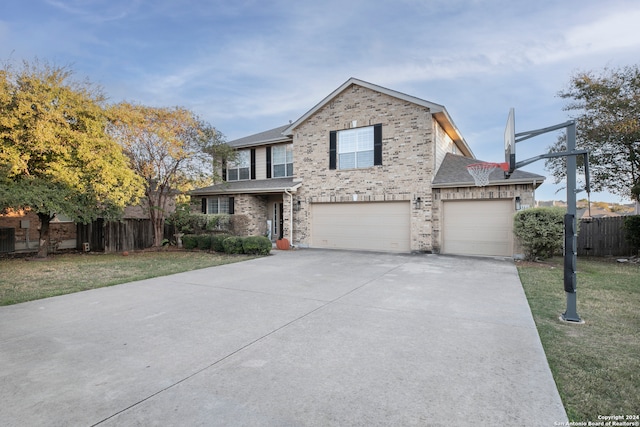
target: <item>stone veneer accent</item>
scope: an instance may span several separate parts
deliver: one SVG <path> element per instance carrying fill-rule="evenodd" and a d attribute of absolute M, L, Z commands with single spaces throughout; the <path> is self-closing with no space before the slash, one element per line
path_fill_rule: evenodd
<path fill-rule="evenodd" d="M 435 172 L 435 146 L 433 132 L 436 125 L 428 108 L 356 85 L 351 85 L 293 130 L 295 174 L 304 183 L 294 196 L 294 204 L 301 200 L 300 207 L 294 213 L 294 244 L 310 245 L 310 208 L 312 203 L 323 202 L 353 202 L 353 195 L 357 195 L 358 202 L 422 199 L 422 207 L 418 210 L 412 205 L 411 232 L 411 251 L 432 251 L 431 208 L 432 201 L 431 178 Z M 356 128 L 381 123 L 383 144 L 382 165 L 363 169 L 329 170 L 329 131 L 350 129 L 353 121 L 357 121 Z M 285 207 L 285 235 L 289 235 L 287 210 Z M 285 194 L 285 206 L 290 202 Z"/>

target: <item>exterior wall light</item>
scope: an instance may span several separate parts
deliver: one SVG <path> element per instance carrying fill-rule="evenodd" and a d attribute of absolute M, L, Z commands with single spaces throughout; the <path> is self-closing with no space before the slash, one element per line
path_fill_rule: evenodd
<path fill-rule="evenodd" d="M 521 198 L 518 196 L 516 196 L 515 199 L 515 210 L 517 211 L 521 210 Z"/>
<path fill-rule="evenodd" d="M 419 209 L 421 208 L 421 204 L 422 202 L 421 197 L 418 197 L 414 199 L 414 203 L 415 209 Z"/>

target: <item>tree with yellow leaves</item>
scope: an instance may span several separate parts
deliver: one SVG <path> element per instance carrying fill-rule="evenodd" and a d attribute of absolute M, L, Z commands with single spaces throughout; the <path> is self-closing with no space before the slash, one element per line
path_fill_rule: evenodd
<path fill-rule="evenodd" d="M 16 69 L 10 64 L 3 64 L 0 70 L 0 211 L 11 209 L 28 209 L 37 213 L 40 220 L 40 240 L 38 256 L 46 258 L 49 244 L 49 223 L 56 213 L 61 213 L 79 222 L 87 223 L 99 217 L 116 219 L 126 206 L 141 196 L 142 182 L 131 168 L 121 148 L 106 132 L 108 122 L 105 107 L 105 97 L 100 89 L 89 82 L 74 80 L 72 69 L 34 61 Z"/>

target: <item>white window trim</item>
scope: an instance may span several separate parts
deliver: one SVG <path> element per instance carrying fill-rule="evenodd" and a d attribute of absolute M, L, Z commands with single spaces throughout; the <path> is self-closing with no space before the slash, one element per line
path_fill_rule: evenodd
<path fill-rule="evenodd" d="M 337 168 L 342 170 L 351 169 L 364 169 L 373 167 L 375 162 L 374 157 L 375 153 L 374 142 L 374 126 L 369 126 L 365 127 L 337 131 L 337 148 L 336 152 Z M 349 154 L 354 153 L 354 167 L 344 167 L 341 163 L 341 155 Z M 366 162 L 364 165 L 358 165 L 358 153 L 365 153 L 367 152 L 371 152 L 371 160 Z M 345 137 L 352 136 L 356 140 L 351 144 L 355 145 L 354 150 L 345 151 Z M 359 145 L 364 142 L 368 146 L 367 149 L 362 149 Z M 371 138 L 364 141 L 360 140 L 360 136 L 366 136 Z"/>
<path fill-rule="evenodd" d="M 294 172 L 293 146 L 293 144 L 287 144 L 285 145 L 279 145 L 271 147 L 271 174 L 272 178 L 276 178 L 289 177 L 293 176 Z M 276 148 L 285 149 L 285 163 L 276 163 L 275 158 L 276 160 L 275 152 L 274 152 Z M 285 175 L 276 175 L 276 166 L 282 166 L 283 164 L 285 167 Z M 291 165 L 291 172 L 289 175 L 289 169 L 288 165 Z M 290 152 L 290 159 L 288 158 Z"/>
<path fill-rule="evenodd" d="M 217 196 L 207 197 L 207 214 L 229 214 L 229 197 Z M 222 208 L 226 206 L 226 210 L 222 211 L 220 210 L 221 206 L 221 200 L 222 202 Z M 213 203 L 215 199 L 215 209 L 213 209 L 214 204 Z"/>
<path fill-rule="evenodd" d="M 227 181 L 234 181 L 251 180 L 251 154 L 250 150 L 240 150 L 237 154 L 237 159 L 228 163 L 227 166 Z M 241 178 L 241 170 L 246 170 L 246 178 Z M 231 178 L 232 171 L 235 171 L 237 177 L 234 179 Z"/>

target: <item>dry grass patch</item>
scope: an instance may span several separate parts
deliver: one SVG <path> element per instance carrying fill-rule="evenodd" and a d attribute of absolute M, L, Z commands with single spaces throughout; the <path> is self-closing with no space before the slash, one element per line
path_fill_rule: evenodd
<path fill-rule="evenodd" d="M 254 256 L 220 254 L 216 253 L 179 251 L 161 252 L 137 252 L 124 256 L 120 254 L 75 254 L 54 255 L 44 260 L 14 259 L 0 259 L 0 305 L 7 305 L 54 296 L 155 277 L 251 259 L 256 257 Z"/>

